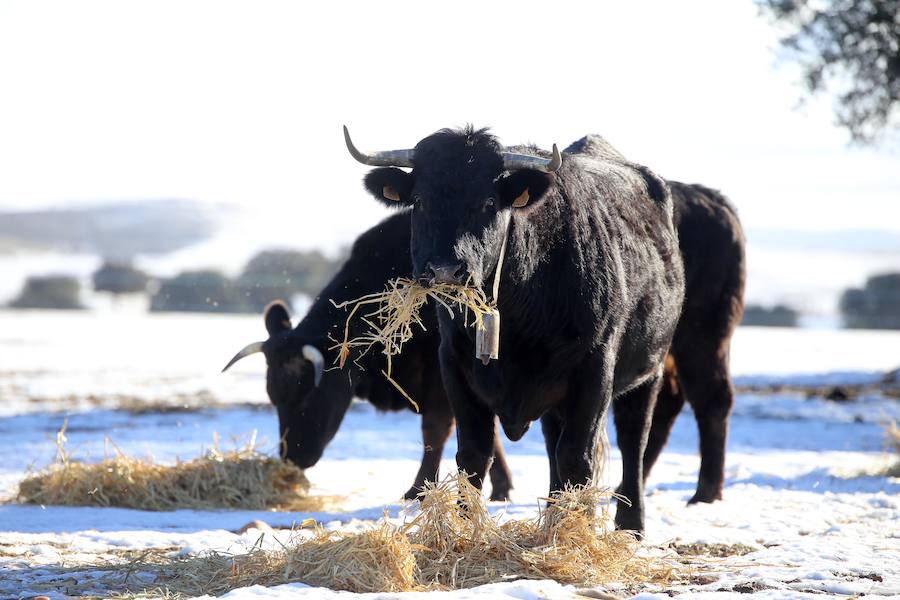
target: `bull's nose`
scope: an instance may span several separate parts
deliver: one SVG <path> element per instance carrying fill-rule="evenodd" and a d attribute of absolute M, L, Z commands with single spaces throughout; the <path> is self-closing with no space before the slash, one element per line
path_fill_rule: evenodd
<path fill-rule="evenodd" d="M 456 262 L 436 265 L 429 261 L 420 279 L 423 283 L 430 284 L 436 284 L 440 283 L 449 284 L 463 284 L 467 275 L 465 266 L 463 262 L 459 261 Z"/>

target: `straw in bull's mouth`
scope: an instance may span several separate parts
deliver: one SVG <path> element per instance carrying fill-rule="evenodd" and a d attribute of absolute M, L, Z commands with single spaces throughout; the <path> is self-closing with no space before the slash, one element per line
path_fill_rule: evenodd
<path fill-rule="evenodd" d="M 335 363 L 342 368 L 355 349 L 357 353 L 355 361 L 370 351 L 375 344 L 380 345 L 388 365 L 382 373 L 418 411 L 418 405 L 391 376 L 392 357 L 400 354 L 404 344 L 413 337 L 415 326 L 425 329 L 419 313 L 428 298 L 432 298 L 452 315 L 456 309 L 463 311 L 467 326 L 470 322 L 477 329 L 484 329 L 484 317 L 492 312 L 493 308 L 482 290 L 469 285 L 437 284 L 425 287 L 408 278 L 399 278 L 388 281 L 384 291 L 339 303 L 332 301 L 335 307 L 349 309 L 349 314 L 345 322 L 343 339 L 330 349 L 339 351 Z M 369 307 L 373 309 L 361 315 L 361 319 L 368 327 L 368 331 L 361 335 L 350 338 L 350 323 L 358 312 Z"/>

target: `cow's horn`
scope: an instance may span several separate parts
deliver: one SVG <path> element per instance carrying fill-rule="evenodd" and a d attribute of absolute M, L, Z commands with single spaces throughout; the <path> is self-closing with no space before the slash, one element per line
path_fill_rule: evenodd
<path fill-rule="evenodd" d="M 314 382 L 315 386 L 319 386 L 324 369 L 324 358 L 321 352 L 316 347 L 307 344 L 302 347 L 302 356 L 311 363 L 314 369 Z"/>
<path fill-rule="evenodd" d="M 509 171 L 521 169 L 532 169 L 550 173 L 557 171 L 560 167 L 562 162 L 562 158 L 556 144 L 553 144 L 551 158 L 547 159 L 545 158 L 527 155 L 508 152 L 503 152 L 502 155 L 504 163 L 504 168 Z"/>
<path fill-rule="evenodd" d="M 382 151 L 367 153 L 362 152 L 355 147 L 350 137 L 348 129 L 345 124 L 343 129 L 346 145 L 351 155 L 359 162 L 370 166 L 383 167 L 388 166 L 412 168 L 415 150 L 411 149 Z"/>
<path fill-rule="evenodd" d="M 255 342 L 250 344 L 249 344 L 236 354 L 222 370 L 223 373 L 228 370 L 233 364 L 250 355 L 258 352 L 262 352 L 264 342 Z"/>

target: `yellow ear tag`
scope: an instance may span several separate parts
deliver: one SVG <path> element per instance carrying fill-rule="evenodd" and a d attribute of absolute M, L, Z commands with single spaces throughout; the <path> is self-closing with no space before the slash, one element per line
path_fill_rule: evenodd
<path fill-rule="evenodd" d="M 392 186 L 386 185 L 383 188 L 383 194 L 384 198 L 394 201 L 400 202 L 400 196 Z"/>
<path fill-rule="evenodd" d="M 520 196 L 519 196 L 513 201 L 512 206 L 516 208 L 524 207 L 528 202 L 530 198 L 529 193 L 527 187 Z"/>

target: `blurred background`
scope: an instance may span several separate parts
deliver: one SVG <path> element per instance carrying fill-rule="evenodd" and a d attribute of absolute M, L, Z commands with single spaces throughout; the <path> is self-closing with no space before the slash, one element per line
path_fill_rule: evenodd
<path fill-rule="evenodd" d="M 588 133 L 600 133 L 628 157 L 669 178 L 722 190 L 738 208 L 748 240 L 747 325 L 789 327 L 829 332 L 847 328 L 900 328 L 900 153 L 896 105 L 900 96 L 897 2 L 806 2 L 795 0 L 601 3 L 475 2 L 242 3 L 216 2 L 5 2 L 0 5 L 0 291 L 0 366 L 7 395 L 28 386 L 31 399 L 41 395 L 21 373 L 43 370 L 48 356 L 92 363 L 92 391 L 98 386 L 97 369 L 139 369 L 153 363 L 211 373 L 240 346 L 264 335 L 258 314 L 273 297 L 290 299 L 298 315 L 336 269 L 353 238 L 387 213 L 361 190 L 364 168 L 348 157 L 340 129 L 345 122 L 362 148 L 409 147 L 438 128 L 465 125 L 490 126 L 503 143 L 567 144 Z M 246 314 L 219 321 L 195 313 Z M 799 341 L 791 357 L 807 355 Z"/>
<path fill-rule="evenodd" d="M 789 18 L 777 18 L 786 2 L 746 2 L 640 3 L 617 5 L 460 2 L 450 8 L 416 3 L 266 3 L 264 11 L 243 3 L 4 2 L 0 10 L 0 265 L 0 303 L 20 307 L 106 307 L 109 295 L 139 294 L 152 310 L 258 311 L 270 297 L 316 292 L 353 237 L 384 214 L 361 190 L 362 168 L 347 156 L 339 126 L 348 123 L 362 147 L 408 147 L 438 128 L 468 124 L 491 127 L 504 143 L 567 144 L 587 133 L 600 133 L 627 156 L 672 179 L 701 183 L 722 190 L 736 204 L 748 233 L 749 255 L 748 320 L 813 326 L 899 326 L 897 318 L 859 319 L 856 308 L 869 294 L 898 289 L 898 281 L 869 278 L 900 269 L 900 166 L 896 134 L 851 141 L 884 130 L 873 121 L 855 129 L 841 124 L 841 90 L 807 94 L 809 56 L 789 52 L 778 42 L 799 29 Z M 850 73 L 837 71 L 833 88 L 842 88 Z"/>

